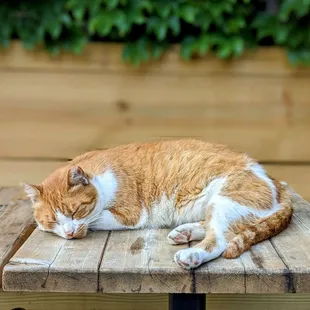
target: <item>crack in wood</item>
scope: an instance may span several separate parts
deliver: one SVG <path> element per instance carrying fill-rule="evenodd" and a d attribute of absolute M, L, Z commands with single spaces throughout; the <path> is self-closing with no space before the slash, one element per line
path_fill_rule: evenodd
<path fill-rule="evenodd" d="M 106 239 L 105 244 L 100 255 L 99 262 L 98 260 L 97 273 L 97 292 L 102 292 L 102 288 L 100 286 L 100 268 L 104 255 L 105 252 L 111 235 L 112 231 L 109 231 Z"/>
<path fill-rule="evenodd" d="M 45 289 L 46 288 L 46 284 L 50 274 L 50 269 L 52 265 L 55 261 L 58 255 L 63 247 L 65 243 L 64 241 L 58 250 L 55 256 L 52 261 L 48 266 L 47 271 L 47 275 L 45 280 L 41 286 L 41 287 Z"/>
<path fill-rule="evenodd" d="M 293 274 L 290 269 L 282 254 L 278 250 L 272 239 L 270 239 L 270 242 L 274 249 L 277 254 L 287 269 L 285 270 L 284 271 L 283 276 L 285 277 L 286 281 L 287 292 L 290 293 L 296 293 L 296 290 L 294 284 Z"/>

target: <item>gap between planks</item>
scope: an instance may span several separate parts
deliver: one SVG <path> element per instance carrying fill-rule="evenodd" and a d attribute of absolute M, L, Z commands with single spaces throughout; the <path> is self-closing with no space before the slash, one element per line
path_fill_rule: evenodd
<path fill-rule="evenodd" d="M 97 292 L 100 292 L 100 267 L 106 250 L 107 246 L 108 243 L 111 235 L 111 231 L 109 231 L 107 236 L 106 241 L 101 254 L 100 257 L 97 268 Z"/>

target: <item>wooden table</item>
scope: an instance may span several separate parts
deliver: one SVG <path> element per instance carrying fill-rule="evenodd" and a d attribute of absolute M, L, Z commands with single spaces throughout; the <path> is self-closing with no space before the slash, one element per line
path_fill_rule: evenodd
<path fill-rule="evenodd" d="M 293 219 L 288 229 L 272 239 L 256 245 L 236 259 L 232 260 L 221 258 L 208 263 L 193 271 L 186 271 L 174 263 L 173 256 L 178 249 L 193 245 L 172 246 L 167 243 L 166 238 L 169 230 L 108 231 L 94 232 L 84 239 L 80 240 L 65 240 L 51 234 L 45 233 L 36 229 L 4 267 L 3 276 L 3 290 L 8 291 L 36 292 L 131 293 L 171 293 L 171 308 L 178 309 L 180 301 L 183 308 L 187 302 L 195 309 L 204 309 L 205 294 L 210 293 L 310 293 L 310 205 L 293 191 L 292 196 L 295 209 Z M 19 203 L 28 204 L 28 201 L 19 200 Z"/>

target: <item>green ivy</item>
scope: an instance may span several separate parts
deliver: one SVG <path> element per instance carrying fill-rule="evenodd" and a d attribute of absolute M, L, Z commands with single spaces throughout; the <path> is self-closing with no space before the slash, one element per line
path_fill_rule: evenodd
<path fill-rule="evenodd" d="M 159 59 L 172 44 L 179 43 L 181 56 L 187 60 L 213 52 L 218 58 L 225 59 L 239 57 L 245 50 L 263 45 L 284 47 L 287 51 L 289 60 L 294 65 L 303 64 L 310 65 L 310 0 L 270 0 L 266 1 L 234 0 L 194 0 L 190 1 L 182 0 L 55 0 L 48 1 L 32 0 L 3 0 L 0 4 L 0 46 L 9 47 L 11 39 L 18 39 L 22 41 L 26 49 L 31 49 L 39 45 L 43 45 L 51 55 L 58 55 L 62 50 L 77 54 L 81 53 L 88 41 L 119 42 L 124 42 L 123 57 L 124 61 L 137 65 L 153 60 Z"/>

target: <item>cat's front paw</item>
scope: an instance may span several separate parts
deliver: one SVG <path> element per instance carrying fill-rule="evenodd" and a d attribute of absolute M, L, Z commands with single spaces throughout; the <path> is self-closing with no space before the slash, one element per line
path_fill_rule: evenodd
<path fill-rule="evenodd" d="M 184 249 L 180 250 L 175 254 L 174 259 L 176 263 L 185 269 L 190 270 L 188 269 L 193 269 L 199 267 L 204 261 L 204 259 L 206 255 L 206 251 L 202 249 L 198 248 L 187 248 L 189 249 Z"/>
<path fill-rule="evenodd" d="M 167 239 L 170 244 L 174 245 L 187 243 L 190 241 L 191 235 L 191 231 L 187 230 L 182 230 L 174 229 L 168 234 Z"/>

